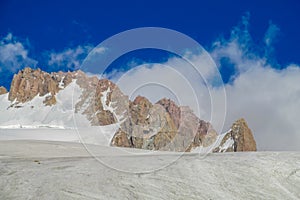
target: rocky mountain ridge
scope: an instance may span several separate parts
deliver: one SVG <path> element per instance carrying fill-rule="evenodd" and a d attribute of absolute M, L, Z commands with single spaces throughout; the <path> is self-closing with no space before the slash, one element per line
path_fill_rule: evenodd
<path fill-rule="evenodd" d="M 36 96 L 43 97 L 45 106 L 54 106 L 57 104 L 56 95 L 62 90 L 69 86 L 71 82 L 74 82 L 80 87 L 81 91 L 80 97 L 75 101 L 74 108 L 74 112 L 84 115 L 88 120 L 92 126 L 101 126 L 113 124 L 119 124 L 114 136 L 111 141 L 111 146 L 138 148 L 153 150 L 184 151 L 191 151 L 198 147 L 207 147 L 216 144 L 217 138 L 220 137 L 209 122 L 199 119 L 190 108 L 176 105 L 172 100 L 164 98 L 153 104 L 146 97 L 138 96 L 132 101 L 112 82 L 108 80 L 95 77 L 88 77 L 83 71 L 65 72 L 56 72 L 48 73 L 38 69 L 25 68 L 17 73 L 13 78 L 7 100 L 11 101 L 11 109 L 18 109 L 18 105 L 24 103 L 32 101 Z M 220 145 L 214 148 L 214 152 L 237 151 L 256 151 L 256 145 L 251 131 L 244 120 L 238 120 L 229 132 L 224 135 Z M 0 87 L 0 95 L 7 92 L 5 88 Z"/>

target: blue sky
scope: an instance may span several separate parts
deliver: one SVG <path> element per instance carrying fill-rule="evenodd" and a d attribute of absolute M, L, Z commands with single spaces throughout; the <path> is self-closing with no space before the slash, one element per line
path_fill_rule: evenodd
<path fill-rule="evenodd" d="M 238 0 L 176 1 L 93 1 L 89 0 L 81 1 L 46 1 L 30 0 L 26 1 L 8 0 L 1 0 L 0 7 L 0 84 L 8 88 L 13 74 L 27 65 L 40 68 L 47 71 L 72 70 L 80 68 L 81 63 L 86 56 L 93 48 L 106 39 L 120 32 L 139 27 L 160 27 L 172 29 L 187 35 L 202 45 L 210 54 L 217 65 L 223 79 L 227 99 L 225 103 L 217 101 L 222 93 L 218 88 L 212 88 L 210 93 L 214 98 L 216 106 L 214 110 L 216 117 L 210 120 L 214 114 L 207 115 L 203 114 L 204 119 L 212 121 L 216 127 L 221 126 L 222 116 L 220 111 L 225 107 L 226 111 L 225 130 L 236 119 L 242 117 L 246 118 L 253 130 L 260 149 L 280 149 L 299 150 L 300 136 L 298 129 L 298 116 L 300 105 L 300 54 L 300 3 L 296 0 L 279 0 L 275 1 L 261 0 L 242 1 Z M 128 53 L 117 60 L 112 64 L 109 74 L 112 80 L 114 75 L 127 70 L 136 65 L 149 62 L 171 64 L 177 67 L 180 63 L 171 53 L 155 50 L 145 50 Z M 165 71 L 158 65 L 153 65 L 151 69 L 142 67 L 137 71 L 133 71 L 127 78 L 138 81 L 141 75 L 149 75 L 156 71 L 155 76 Z M 202 86 L 197 80 L 192 83 L 198 87 L 200 96 Z M 213 103 L 207 102 L 204 97 L 202 108 Z M 194 55 L 193 60 L 197 63 L 204 64 Z M 128 89 L 124 83 L 120 87 L 126 93 Z M 156 94 L 148 94 L 150 99 Z M 123 81 L 128 82 L 125 76 Z"/>
<path fill-rule="evenodd" d="M 275 49 L 272 56 L 272 60 L 278 62 L 277 67 L 283 67 L 291 63 L 300 63 L 299 53 L 300 49 L 299 42 L 300 28 L 299 17 L 300 4 L 295 0 L 275 1 L 271 3 L 267 1 L 183 1 L 124 1 L 71 1 L 43 1 L 31 0 L 27 1 L 3 0 L 0 4 L 0 35 L 3 39 L 9 32 L 15 37 L 15 41 L 21 42 L 28 51 L 28 56 L 38 62 L 36 66 L 49 71 L 61 69 L 66 70 L 67 66 L 49 66 L 47 56 L 54 52 L 61 52 L 69 48 L 75 48 L 80 45 L 85 49 L 96 45 L 110 36 L 129 29 L 149 26 L 169 28 L 184 33 L 196 40 L 207 49 L 211 48 L 212 43 L 220 37 L 229 38 L 232 28 L 239 24 L 242 17 L 249 13 L 249 30 L 254 44 L 259 49 L 270 23 L 275 24 L 279 30 L 272 45 Z M 141 53 L 136 57 L 142 60 L 164 60 L 166 55 L 160 55 L 155 52 Z M 222 62 L 225 67 L 221 71 L 225 81 L 229 80 L 230 63 L 224 58 Z M 9 74 L 5 73 L 8 80 L 1 80 L 0 84 L 9 87 Z M 10 68 L 2 65 L 1 68 Z"/>

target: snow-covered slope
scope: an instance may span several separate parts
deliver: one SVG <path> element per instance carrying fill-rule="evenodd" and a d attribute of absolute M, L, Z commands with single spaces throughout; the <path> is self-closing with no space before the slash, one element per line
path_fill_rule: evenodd
<path fill-rule="evenodd" d="M 201 157 L 197 154 L 189 153 L 184 154 L 163 152 L 154 156 L 150 153 L 139 155 L 126 156 L 116 148 L 107 148 L 99 146 L 90 146 L 97 154 L 98 158 L 104 158 L 114 161 L 115 165 L 122 166 L 133 173 L 124 173 L 112 168 L 108 167 L 89 155 L 80 144 L 70 143 L 20 141 L 0 142 L 0 199 L 198 199 L 264 199 L 300 199 L 300 152 L 265 152 L 210 154 L 205 157 Z M 136 173 L 129 167 L 134 166 L 142 172 L 144 168 L 157 165 L 172 157 L 181 158 L 160 170 L 148 173 Z M 142 150 L 130 149 L 134 154 Z"/>
<path fill-rule="evenodd" d="M 68 129 L 46 128 L 22 128 L 4 129 L 0 129 L 0 141 L 17 140 L 34 140 L 55 141 L 74 142 L 78 143 L 91 144 L 106 146 L 110 146 L 111 140 L 117 128 L 117 125 L 106 125 L 108 126 L 94 127 L 83 128 L 73 129 Z"/>
<path fill-rule="evenodd" d="M 193 149 L 192 150 L 191 152 L 194 153 L 204 154 L 210 152 L 212 152 L 216 147 L 220 146 L 223 139 L 226 135 L 227 134 L 232 130 L 230 128 L 230 130 L 224 133 L 218 135 L 215 141 L 212 145 L 206 147 L 200 146 Z M 221 150 L 220 152 L 222 152 Z"/>
<path fill-rule="evenodd" d="M 57 93 L 56 98 L 57 103 L 52 106 L 47 106 L 43 103 L 45 96 L 42 97 L 38 96 L 34 97 L 33 100 L 23 103 L 18 103 L 17 106 L 12 106 L 14 102 L 10 102 L 8 99 L 8 93 L 0 96 L 0 128 L 37 128 L 42 127 L 67 129 L 75 127 L 74 120 L 74 105 L 77 103 L 72 101 L 79 98 L 82 92 L 81 88 L 76 84 L 76 79 L 65 88 Z M 76 114 L 76 118 L 80 118 L 80 120 L 76 120 L 77 122 L 77 126 L 82 126 L 84 127 L 89 126 L 90 122 L 86 118 L 85 116 L 81 116 L 81 114 Z"/>
<path fill-rule="evenodd" d="M 82 90 L 76 82 L 75 78 L 68 86 L 56 94 L 56 104 L 51 106 L 47 106 L 43 103 L 45 96 L 42 97 L 38 96 L 34 97 L 33 100 L 23 103 L 19 103 L 16 105 L 8 100 L 8 93 L 0 96 L 0 140 L 39 140 L 58 141 L 79 142 L 98 145 L 109 146 L 112 138 L 118 126 L 117 124 L 102 126 L 92 127 L 86 116 L 81 113 L 83 112 L 73 112 L 78 99 L 79 102 Z"/>

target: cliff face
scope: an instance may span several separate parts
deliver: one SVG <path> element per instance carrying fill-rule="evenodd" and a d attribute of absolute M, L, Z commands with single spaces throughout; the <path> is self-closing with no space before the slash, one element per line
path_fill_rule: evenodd
<path fill-rule="evenodd" d="M 232 129 L 232 136 L 234 140 L 234 151 L 256 151 L 256 143 L 253 136 L 252 132 L 244 119 L 239 119 L 233 124 Z"/>
<path fill-rule="evenodd" d="M 256 143 L 254 138 L 252 132 L 244 119 L 238 119 L 232 126 L 230 130 L 224 137 L 221 142 L 221 143 L 218 147 L 214 149 L 214 152 L 229 152 L 250 151 L 256 151 Z"/>
<path fill-rule="evenodd" d="M 73 80 L 83 90 L 79 100 L 75 106 L 75 112 L 80 112 L 86 116 L 92 125 L 107 125 L 116 123 L 116 119 L 111 110 L 105 109 L 111 101 L 112 96 L 112 92 L 109 91 L 104 94 L 104 91 L 110 90 L 117 94 L 120 101 L 126 99 L 126 96 L 122 94 L 115 84 L 105 79 L 100 80 L 96 77 L 89 77 L 81 71 L 69 72 L 56 72 L 48 73 L 38 69 L 35 70 L 27 67 L 14 75 L 8 97 L 9 100 L 14 103 L 12 106 L 30 101 L 37 96 L 44 97 L 44 106 L 51 106 L 56 104 L 56 94 L 68 86 Z M 102 99 L 105 95 L 105 101 L 103 103 Z"/>
<path fill-rule="evenodd" d="M 152 104 L 149 100 L 144 97 L 138 96 L 133 102 L 129 101 L 129 108 L 128 113 L 125 120 L 120 124 L 120 128 L 112 140 L 111 144 L 115 146 L 124 147 L 140 148 L 154 150 L 171 150 L 171 147 L 166 146 L 172 141 L 177 132 L 177 129 L 173 121 L 170 116 L 161 105 L 157 104 Z"/>
<path fill-rule="evenodd" d="M 45 102 L 44 100 L 45 105 L 52 105 L 56 103 L 55 94 L 61 89 L 65 88 L 72 80 L 74 74 L 70 72 L 65 73 L 61 72 L 48 74 L 50 73 L 41 71 L 40 69 L 35 70 L 30 68 L 25 68 L 14 75 L 9 93 L 9 97 L 8 97 L 10 101 L 15 101 L 19 103 L 23 103 L 31 100 L 37 95 L 41 96 L 45 96 Z"/>
<path fill-rule="evenodd" d="M 115 146 L 124 147 L 140 148 L 154 150 L 183 151 L 189 151 L 193 148 L 197 147 L 201 145 L 207 146 L 211 144 L 215 141 L 217 135 L 210 124 L 210 123 L 204 121 L 197 118 L 192 111 L 187 107 L 183 107 L 177 106 L 174 102 L 169 99 L 163 99 L 154 104 L 144 97 L 137 96 L 134 101 L 129 103 L 129 113 L 125 121 L 121 123 L 120 128 L 112 140 L 111 144 Z"/>
<path fill-rule="evenodd" d="M 111 146 L 138 148 L 153 150 L 184 151 L 188 151 L 201 146 L 206 147 L 214 144 L 216 140 L 219 136 L 210 123 L 198 118 L 189 107 L 176 105 L 172 100 L 164 98 L 153 105 L 147 98 L 140 96 L 136 97 L 134 101 L 130 101 L 127 95 L 124 95 L 118 87 L 112 82 L 108 80 L 95 77 L 89 77 L 81 71 L 49 73 L 41 71 L 40 69 L 34 70 L 30 68 L 26 68 L 17 73 L 12 81 L 8 97 L 12 103 L 11 107 L 20 108 L 19 103 L 23 103 L 31 101 L 34 97 L 39 96 L 44 97 L 44 106 L 53 106 L 57 103 L 56 98 L 57 93 L 69 86 L 71 82 L 78 85 L 81 91 L 79 99 L 75 99 L 74 112 L 84 115 L 88 120 L 92 126 L 100 126 L 114 124 L 118 124 L 118 128 L 115 133 L 111 141 Z M 245 121 L 242 119 L 234 123 L 230 132 L 227 133 L 219 146 L 214 149 L 215 152 L 236 151 L 256 151 L 256 145 L 252 134 Z M 5 88 L 0 87 L 0 94 L 7 92 Z"/>
<path fill-rule="evenodd" d="M 192 148 L 202 145 L 205 147 L 211 145 L 215 140 L 217 136 L 217 134 L 210 123 L 200 119 L 194 114 L 192 110 L 187 107 L 182 106 L 182 107 L 176 105 L 172 100 L 163 98 L 165 99 L 163 99 L 157 102 L 157 104 L 162 105 L 170 116 L 174 123 L 177 129 L 179 129 L 179 133 L 182 133 L 183 138 L 184 137 L 189 137 L 186 135 L 190 135 L 192 141 L 190 146 L 189 149 Z"/>

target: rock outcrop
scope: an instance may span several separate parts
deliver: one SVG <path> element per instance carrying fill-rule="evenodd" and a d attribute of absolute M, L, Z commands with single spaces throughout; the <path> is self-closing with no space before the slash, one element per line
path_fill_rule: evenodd
<path fill-rule="evenodd" d="M 7 89 L 5 87 L 1 86 L 0 89 L 0 95 L 5 94 L 7 93 Z"/>
<path fill-rule="evenodd" d="M 17 103 L 23 103 L 32 100 L 37 95 L 41 96 L 45 96 L 45 102 L 44 100 L 45 105 L 52 105 L 56 103 L 55 94 L 61 89 L 65 88 L 72 80 L 74 73 L 68 72 L 66 73 L 62 72 L 54 73 L 50 73 L 50 74 L 39 69 L 35 70 L 27 67 L 15 74 L 12 81 L 9 93 L 9 97 L 8 97 L 10 101 L 14 101 Z"/>
<path fill-rule="evenodd" d="M 210 123 L 203 120 L 201 120 L 194 114 L 192 110 L 187 107 L 181 106 L 181 107 L 176 105 L 176 103 L 169 99 L 164 98 L 156 103 L 162 105 L 169 114 L 173 121 L 177 129 L 179 129 L 179 133 L 184 132 L 185 132 L 184 138 L 185 137 L 187 137 L 187 133 L 192 133 L 189 135 L 191 136 L 193 141 L 189 144 L 191 144 L 189 148 L 189 149 L 197 147 L 201 145 L 205 147 L 210 145 L 216 140 L 217 134 Z M 188 123 L 189 120 L 193 122 L 192 124 Z M 187 126 L 185 125 L 190 124 Z"/>
<path fill-rule="evenodd" d="M 188 107 L 183 107 L 177 106 L 171 99 L 163 99 L 154 104 L 144 97 L 137 96 L 134 101 L 129 103 L 129 108 L 128 115 L 125 121 L 121 123 L 120 128 L 113 138 L 111 143 L 113 146 L 126 147 L 139 148 L 153 150 L 184 151 L 189 151 L 193 148 L 203 145 L 208 145 L 214 142 L 213 138 L 215 139 L 217 135 L 209 123 L 199 119 L 196 116 Z"/>
<path fill-rule="evenodd" d="M 87 117 L 91 124 L 95 126 L 112 124 L 117 122 L 116 116 L 115 116 L 111 109 L 107 109 L 112 101 L 112 98 L 117 99 L 116 104 L 120 105 L 127 101 L 128 103 L 128 97 L 122 94 L 115 84 L 108 80 L 104 79 L 99 80 L 97 77 L 89 77 L 80 70 L 72 72 L 56 72 L 48 73 L 38 69 L 32 69 L 28 67 L 15 74 L 12 81 L 8 97 L 13 104 L 12 106 L 19 107 L 18 104 L 28 102 L 37 96 L 44 97 L 43 103 L 47 106 L 51 106 L 56 104 L 56 94 L 61 90 L 68 86 L 74 79 L 82 90 L 82 93 L 80 99 L 75 106 L 75 112 L 79 112 L 79 111 Z M 115 94 L 111 94 L 113 90 Z M 103 103 L 103 98 L 105 98 Z"/>
<path fill-rule="evenodd" d="M 100 80 L 96 77 L 87 77 L 83 72 L 79 72 L 76 77 L 76 82 L 82 89 L 82 94 L 78 102 L 75 106 L 75 112 L 80 112 L 86 116 L 93 126 L 99 126 L 108 125 L 112 124 L 117 123 L 122 120 L 122 115 L 126 116 L 129 104 L 129 100 L 128 96 L 124 95 L 116 85 L 112 82 L 106 79 L 100 79 Z"/>
<path fill-rule="evenodd" d="M 230 152 L 251 151 L 256 151 L 256 143 L 254 138 L 252 132 L 244 119 L 238 119 L 232 126 L 230 130 L 226 134 L 222 140 L 219 146 L 212 151 L 216 152 Z"/>
<path fill-rule="evenodd" d="M 170 116 L 161 105 L 155 104 L 154 105 L 146 98 L 141 96 L 137 96 L 133 102 L 130 101 L 126 118 L 120 125 L 120 129 L 115 135 L 111 143 L 112 145 L 122 147 L 142 148 L 143 149 L 158 150 L 169 149 L 166 145 L 170 143 L 172 139 L 176 134 L 177 130 Z"/>

